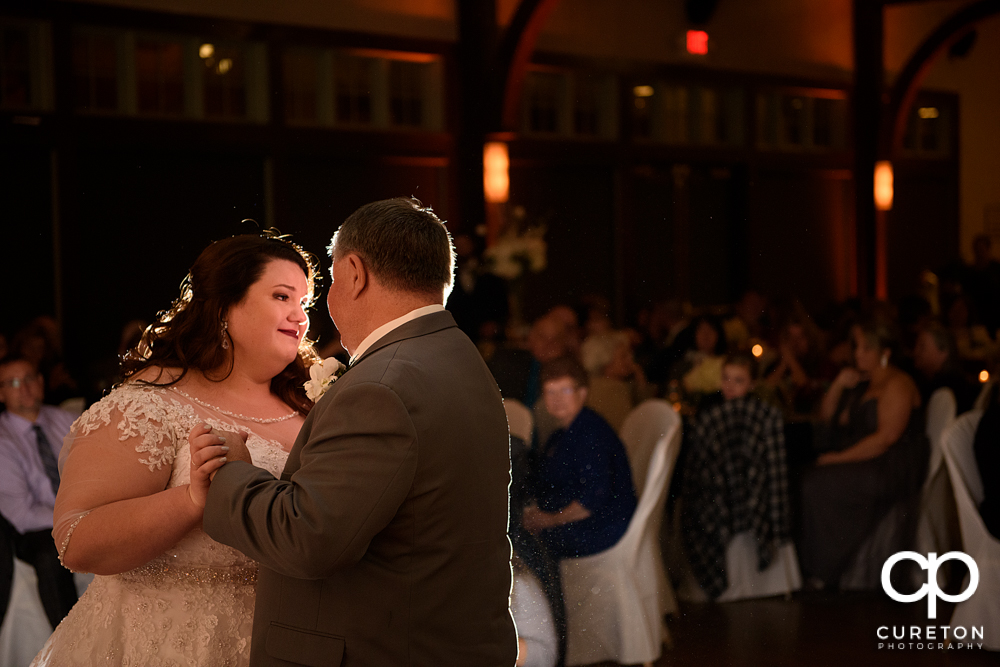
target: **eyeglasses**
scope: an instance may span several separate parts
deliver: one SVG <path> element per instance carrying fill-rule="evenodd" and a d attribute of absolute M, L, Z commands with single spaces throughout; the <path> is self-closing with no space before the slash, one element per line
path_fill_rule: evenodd
<path fill-rule="evenodd" d="M 575 393 L 580 387 L 560 387 L 562 388 L 548 389 L 543 390 L 544 395 L 552 397 L 567 397 Z"/>
<path fill-rule="evenodd" d="M 39 382 L 42 378 L 41 374 L 35 373 L 19 377 L 11 378 L 7 380 L 0 382 L 0 387 L 5 388 L 19 389 L 23 386 Z"/>

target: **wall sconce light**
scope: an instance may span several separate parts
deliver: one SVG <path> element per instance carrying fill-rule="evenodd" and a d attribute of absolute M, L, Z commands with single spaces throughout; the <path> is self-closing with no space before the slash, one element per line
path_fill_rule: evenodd
<path fill-rule="evenodd" d="M 874 196 L 876 209 L 880 211 L 888 211 L 892 209 L 894 194 L 894 185 L 893 168 L 891 162 L 883 160 L 876 163 L 874 175 Z"/>
<path fill-rule="evenodd" d="M 484 192 L 486 200 L 491 203 L 499 203 L 506 202 L 509 197 L 509 161 L 507 144 L 503 142 L 487 142 L 484 147 L 483 159 L 484 163 Z"/>

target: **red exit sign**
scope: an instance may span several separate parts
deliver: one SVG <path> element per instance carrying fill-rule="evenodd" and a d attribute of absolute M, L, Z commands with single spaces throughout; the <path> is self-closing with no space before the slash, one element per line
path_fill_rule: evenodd
<path fill-rule="evenodd" d="M 707 32 L 700 30 L 688 30 L 686 34 L 686 49 L 689 54 L 696 55 L 708 55 L 708 46 L 709 36 Z"/>

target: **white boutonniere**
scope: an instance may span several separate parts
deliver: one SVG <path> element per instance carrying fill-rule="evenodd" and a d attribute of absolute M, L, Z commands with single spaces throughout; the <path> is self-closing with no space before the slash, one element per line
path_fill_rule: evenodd
<path fill-rule="evenodd" d="M 309 368 L 310 380 L 303 384 L 308 398 L 315 403 L 326 392 L 336 379 L 346 371 L 347 367 L 336 358 L 330 357 L 315 363 Z"/>

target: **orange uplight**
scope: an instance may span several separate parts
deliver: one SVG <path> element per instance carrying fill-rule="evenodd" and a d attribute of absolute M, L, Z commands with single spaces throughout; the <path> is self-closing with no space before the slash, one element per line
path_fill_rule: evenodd
<path fill-rule="evenodd" d="M 509 161 L 507 145 L 502 142 L 487 142 L 484 148 L 484 190 L 486 201 L 493 203 L 507 202 L 509 195 Z"/>
<path fill-rule="evenodd" d="M 708 51 L 708 43 L 709 37 L 707 32 L 700 30 L 688 30 L 686 34 L 686 47 L 689 54 L 696 55 L 707 55 Z"/>
<path fill-rule="evenodd" d="M 990 375 L 988 371 L 984 369 L 979 374 L 979 380 L 981 383 L 985 383 L 989 381 Z"/>
<path fill-rule="evenodd" d="M 761 344 L 756 344 L 752 347 L 751 351 L 754 357 L 761 357 L 763 353 L 763 348 Z"/>
<path fill-rule="evenodd" d="M 893 168 L 891 162 L 887 161 L 877 161 L 874 174 L 874 196 L 876 209 L 882 211 L 888 211 L 892 209 L 894 193 L 893 176 Z"/>

